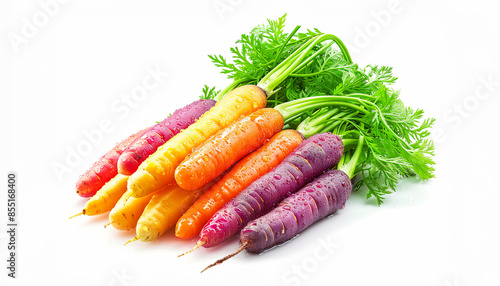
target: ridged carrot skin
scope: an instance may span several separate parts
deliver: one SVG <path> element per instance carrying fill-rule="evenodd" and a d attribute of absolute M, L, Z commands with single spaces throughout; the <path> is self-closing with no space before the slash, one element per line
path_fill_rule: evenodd
<path fill-rule="evenodd" d="M 118 174 L 109 181 L 91 198 L 87 202 L 82 214 L 89 216 L 92 216 L 107 213 L 105 212 L 111 211 L 122 195 L 126 192 L 127 188 L 127 182 L 128 176 Z"/>
<path fill-rule="evenodd" d="M 163 189 L 152 196 L 151 200 L 146 207 L 137 224 L 136 229 L 137 238 L 142 241 L 151 241 L 157 238 L 174 226 L 177 221 L 182 215 L 204 192 L 210 188 L 213 184 L 209 183 L 198 189 L 193 191 L 188 191 L 181 188 L 175 184 L 169 187 Z"/>
<path fill-rule="evenodd" d="M 312 136 L 306 140 L 275 168 L 255 181 L 211 217 L 200 233 L 199 245 L 210 247 L 216 246 L 240 231 L 247 223 L 272 210 L 278 203 L 310 182 L 326 170 L 333 167 L 339 162 L 344 150 L 341 139 L 337 136 L 330 133 L 321 133 Z"/>
<path fill-rule="evenodd" d="M 155 125 L 144 133 L 141 137 L 137 139 L 128 146 L 119 157 L 118 164 L 118 173 L 126 175 L 130 175 L 137 170 L 138 166 L 150 155 L 154 153 L 157 149 L 160 146 L 184 129 L 193 123 L 204 113 L 216 104 L 216 101 L 210 99 L 206 100 L 198 100 L 184 107 L 177 110 L 170 116 Z"/>
<path fill-rule="evenodd" d="M 96 162 L 83 174 L 80 177 L 76 184 L 76 193 L 83 197 L 92 197 L 107 182 L 118 174 L 117 166 L 117 162 L 124 149 L 128 146 L 135 140 L 138 138 L 151 127 L 148 127 L 130 136 L 126 139 L 116 145 L 113 149 L 109 151 Z"/>
<path fill-rule="evenodd" d="M 277 110 L 270 108 L 263 108 L 231 124 L 217 133 L 193 151 L 175 170 L 175 178 L 178 185 L 184 189 L 189 190 L 193 190 L 198 188 L 211 181 L 218 176 L 224 171 L 244 157 L 263 145 L 267 140 L 282 129 L 284 124 L 282 116 Z"/>
<path fill-rule="evenodd" d="M 201 144 L 217 132 L 239 118 L 241 115 L 245 116 L 253 112 L 266 106 L 267 100 L 265 92 L 257 86 L 247 85 L 235 89 L 225 95 L 223 99 L 186 129 L 173 137 L 163 145 L 153 154 L 141 164 L 136 172 L 129 177 L 128 188 L 132 190 L 133 197 L 140 197 L 151 193 L 175 181 L 174 173 L 176 168 L 193 149 Z"/>
<path fill-rule="evenodd" d="M 228 174 L 225 175 L 222 179 L 199 198 L 182 216 L 177 223 L 175 234 L 177 238 L 187 239 L 198 235 L 205 224 L 215 212 L 221 208 L 254 181 L 275 167 L 296 148 L 303 142 L 303 136 L 299 133 L 293 130 L 283 130 L 272 137 L 266 144 L 237 163 Z"/>
<path fill-rule="evenodd" d="M 246 250 L 255 253 L 259 253 L 273 246 L 284 242 L 292 238 L 317 221 L 343 208 L 351 193 L 352 185 L 349 176 L 342 171 L 338 170 L 329 170 L 296 193 L 285 199 L 274 209 L 265 215 L 251 222 L 241 231 L 240 238 L 241 244 L 246 244 Z"/>
<path fill-rule="evenodd" d="M 137 223 L 145 208 L 150 201 L 152 197 L 155 193 L 150 194 L 146 196 L 139 198 L 135 198 L 131 196 L 130 190 L 127 190 L 116 204 L 109 214 L 109 222 L 115 229 L 120 230 L 130 230 L 135 228 Z"/>

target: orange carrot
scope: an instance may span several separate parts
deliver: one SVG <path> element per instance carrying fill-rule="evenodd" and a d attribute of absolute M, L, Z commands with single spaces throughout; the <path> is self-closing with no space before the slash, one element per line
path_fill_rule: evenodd
<path fill-rule="evenodd" d="M 236 88 L 228 93 L 212 108 L 187 128 L 172 138 L 160 147 L 141 164 L 136 172 L 130 176 L 128 183 L 128 188 L 132 190 L 132 196 L 137 197 L 141 197 L 151 193 L 171 183 L 175 183 L 175 169 L 178 165 L 194 149 L 220 130 L 239 118 L 241 115 L 245 116 L 253 112 L 266 106 L 267 100 L 265 92 L 258 86 L 247 85 Z"/>
<path fill-rule="evenodd" d="M 237 163 L 230 172 L 196 201 L 184 214 L 177 223 L 176 228 L 175 235 L 179 238 L 187 239 L 193 237 L 199 233 L 205 224 L 216 211 L 247 187 L 254 181 L 275 167 L 304 140 L 301 134 L 293 130 L 284 130 L 275 135 L 263 146 Z"/>
<path fill-rule="evenodd" d="M 263 145 L 266 141 L 283 128 L 283 119 L 280 113 L 274 109 L 270 108 L 266 108 L 257 111 L 233 123 L 219 132 L 197 148 L 179 165 L 175 171 L 175 180 L 180 187 L 187 190 L 194 190 L 211 181 L 239 160 Z"/>

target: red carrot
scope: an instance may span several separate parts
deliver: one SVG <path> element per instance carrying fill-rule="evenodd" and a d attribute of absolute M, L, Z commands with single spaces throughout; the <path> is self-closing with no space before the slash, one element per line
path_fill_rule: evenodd
<path fill-rule="evenodd" d="M 131 144 L 134 140 L 138 138 L 151 127 L 148 127 L 130 136 L 126 139 L 116 145 L 113 149 L 109 151 L 90 167 L 85 173 L 81 175 L 76 184 L 76 193 L 83 197 L 91 197 L 107 182 L 113 178 L 118 174 L 117 165 L 118 158 L 125 148 Z"/>

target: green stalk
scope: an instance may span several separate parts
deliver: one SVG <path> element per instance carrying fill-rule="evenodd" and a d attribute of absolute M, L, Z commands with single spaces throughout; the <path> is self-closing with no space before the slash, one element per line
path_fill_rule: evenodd
<path fill-rule="evenodd" d="M 217 102 L 221 100 L 224 96 L 226 94 L 238 86 L 242 83 L 246 81 L 245 79 L 241 79 L 234 81 L 230 84 L 224 89 L 218 92 L 214 99 Z"/>
<path fill-rule="evenodd" d="M 318 133 L 331 132 L 332 130 L 343 122 L 343 120 L 350 119 L 359 113 L 358 111 L 350 112 L 345 111 L 339 112 L 341 110 L 338 108 L 334 108 L 322 113 L 318 115 L 314 114 L 310 117 L 307 118 L 298 125 L 296 129 L 299 132 L 306 138 Z"/>
<path fill-rule="evenodd" d="M 279 79 L 279 77 L 284 75 L 289 67 L 294 63 L 301 54 L 305 52 L 305 53 L 309 52 L 309 47 L 319 36 L 314 37 L 309 40 L 294 52 L 287 58 L 283 61 L 267 74 L 263 77 L 257 85 L 263 89 L 269 97 L 273 91 L 275 87 L 279 85 L 286 77 Z M 298 63 L 295 64 L 298 65 Z"/>
<path fill-rule="evenodd" d="M 386 127 L 388 132 L 397 139 L 401 146 L 407 150 L 411 150 L 413 149 L 406 141 L 396 134 L 392 128 L 388 124 L 380 108 L 374 103 L 367 100 L 355 97 L 343 96 L 333 96 L 320 96 L 305 98 L 283 103 L 275 107 L 282 115 L 286 123 L 290 118 L 294 118 L 312 109 L 317 109 L 329 106 L 339 106 L 351 108 L 365 114 L 369 114 L 373 112 L 378 113 L 380 116 L 382 124 Z"/>
<path fill-rule="evenodd" d="M 359 139 L 342 139 L 343 144 L 344 146 L 344 150 L 348 149 L 354 146 L 358 146 L 357 145 L 359 141 Z"/>
<path fill-rule="evenodd" d="M 263 77 L 257 85 L 263 89 L 267 93 L 268 97 L 274 93 L 274 89 L 289 76 L 305 67 L 309 63 L 317 56 L 321 54 L 326 49 L 330 47 L 334 42 L 337 44 L 345 58 L 349 63 L 353 62 L 347 49 L 341 40 L 336 36 L 329 34 L 322 34 L 310 39 L 287 58 L 272 70 L 265 76 Z M 309 54 L 315 46 L 330 39 L 332 42 L 322 47 L 317 51 L 308 57 Z"/>
<path fill-rule="evenodd" d="M 297 26 L 296 26 L 294 30 L 289 34 L 286 40 L 283 45 L 282 45 L 278 51 L 276 56 L 274 60 L 275 63 L 286 45 L 288 44 L 291 39 L 300 28 L 301 26 L 299 25 Z"/>
<path fill-rule="evenodd" d="M 346 164 L 344 160 L 338 164 L 337 169 L 341 170 L 345 173 L 352 179 L 356 174 L 356 167 L 358 163 L 358 161 L 362 152 L 364 141 L 364 136 L 360 135 L 359 139 L 357 139 L 357 145 L 355 150 L 351 157 L 349 159 L 347 163 Z"/>
<path fill-rule="evenodd" d="M 322 70 L 317 72 L 306 74 L 300 74 L 294 73 L 289 75 L 289 76 L 294 77 L 311 77 L 319 75 L 328 71 L 335 70 L 345 69 L 346 68 L 351 67 L 355 64 L 351 64 L 351 65 L 342 66 L 325 69 Z"/>
<path fill-rule="evenodd" d="M 283 103 L 275 107 L 282 115 L 285 121 L 286 122 L 292 118 L 296 118 L 297 116 L 306 112 L 312 109 L 317 109 L 329 106 L 347 107 L 358 111 L 365 114 L 369 114 L 371 112 L 365 108 L 370 103 L 369 101 L 357 98 L 344 96 L 314 96 L 316 97 L 311 97 L 299 99 L 292 101 Z"/>

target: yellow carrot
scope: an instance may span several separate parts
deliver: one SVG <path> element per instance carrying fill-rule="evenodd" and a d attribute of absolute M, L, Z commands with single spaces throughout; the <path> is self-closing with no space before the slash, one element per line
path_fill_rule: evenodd
<path fill-rule="evenodd" d="M 123 195 L 112 210 L 109 215 L 109 222 L 106 226 L 111 224 L 115 229 L 120 230 L 129 230 L 135 228 L 138 220 L 147 204 L 148 204 L 154 194 L 154 193 L 148 195 L 140 198 L 135 198 L 131 196 L 131 191 L 126 191 Z"/>
<path fill-rule="evenodd" d="M 217 179 L 196 190 L 192 191 L 185 190 L 174 184 L 154 194 L 138 221 L 136 228 L 136 235 L 130 242 L 138 240 L 145 241 L 151 241 L 157 238 L 175 225 L 177 221 L 190 206 L 207 190 L 214 185 L 214 184 Z"/>
<path fill-rule="evenodd" d="M 92 197 L 88 200 L 85 207 L 82 212 L 78 214 L 71 217 L 72 218 L 79 215 L 83 215 L 92 216 L 96 215 L 103 214 L 113 209 L 113 208 L 122 195 L 127 191 L 127 181 L 129 176 L 118 174 L 109 181 Z"/>
<path fill-rule="evenodd" d="M 175 181 L 174 174 L 176 168 L 192 150 L 220 130 L 243 115 L 247 115 L 266 106 L 267 101 L 265 92 L 261 88 L 252 85 L 248 85 L 237 88 L 225 95 L 223 99 L 194 123 L 182 132 L 173 137 L 163 145 L 153 154 L 141 164 L 136 172 L 130 176 L 128 187 L 132 192 L 132 196 L 137 197 L 141 197 L 151 193 Z"/>

